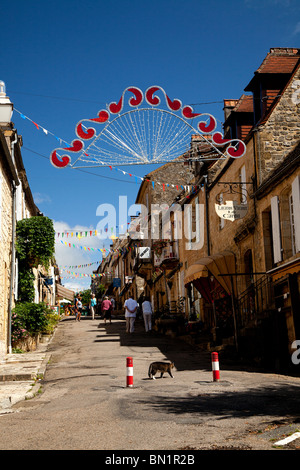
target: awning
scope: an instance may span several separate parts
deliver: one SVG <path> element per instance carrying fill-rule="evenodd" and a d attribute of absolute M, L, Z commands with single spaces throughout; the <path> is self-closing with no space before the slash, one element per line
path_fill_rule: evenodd
<path fill-rule="evenodd" d="M 272 281 L 274 282 L 283 277 L 284 277 L 289 274 L 294 274 L 300 272 L 300 258 L 291 261 L 283 264 L 283 265 L 278 266 L 267 272 L 267 274 L 271 275 L 272 277 Z"/>
<path fill-rule="evenodd" d="M 68 289 L 64 287 L 59 284 L 57 284 L 56 287 L 57 296 L 59 297 L 63 297 L 61 298 L 69 300 L 72 302 L 74 301 L 74 293 L 73 291 Z"/>
<path fill-rule="evenodd" d="M 221 275 L 235 273 L 235 256 L 231 251 L 226 251 L 216 254 L 200 259 L 186 270 L 186 275 L 184 280 L 184 284 L 187 285 L 203 278 L 207 278 L 212 275 L 229 295 L 232 291 L 231 280 L 230 276 L 223 276 Z"/>

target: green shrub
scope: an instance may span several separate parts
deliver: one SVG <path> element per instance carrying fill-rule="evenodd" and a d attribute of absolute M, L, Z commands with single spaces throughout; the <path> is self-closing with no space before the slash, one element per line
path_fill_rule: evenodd
<path fill-rule="evenodd" d="M 56 314 L 42 302 L 37 304 L 29 302 L 25 302 L 23 303 L 18 303 L 13 310 L 12 321 L 12 329 L 11 333 L 12 339 L 12 343 L 15 343 L 19 340 L 25 339 L 31 336 L 33 336 L 39 333 L 52 333 L 59 320 L 58 314 Z"/>

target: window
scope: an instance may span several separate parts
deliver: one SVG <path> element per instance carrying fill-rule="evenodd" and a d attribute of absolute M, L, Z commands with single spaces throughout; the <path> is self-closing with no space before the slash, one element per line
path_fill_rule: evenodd
<path fill-rule="evenodd" d="M 300 250 L 300 209 L 299 211 L 300 203 L 300 175 L 297 175 L 295 179 L 293 180 L 292 185 L 293 210 L 294 235 L 295 253 L 299 252 Z"/>
<path fill-rule="evenodd" d="M 281 238 L 280 221 L 279 204 L 279 200 L 278 196 L 275 196 L 271 198 L 271 213 L 272 227 L 273 245 L 273 249 L 274 263 L 278 263 L 278 262 L 282 261 L 282 247 Z"/>
<path fill-rule="evenodd" d="M 294 211 L 293 196 L 291 193 L 289 196 L 289 206 L 290 222 L 291 242 L 292 255 L 294 255 L 296 252 L 295 237 L 295 222 Z"/>
<path fill-rule="evenodd" d="M 269 207 L 267 210 L 262 212 L 262 220 L 263 234 L 264 250 L 265 268 L 267 272 L 269 270 L 273 267 L 274 263 L 273 251 L 272 246 L 273 248 L 272 229 L 271 214 L 271 210 Z"/>

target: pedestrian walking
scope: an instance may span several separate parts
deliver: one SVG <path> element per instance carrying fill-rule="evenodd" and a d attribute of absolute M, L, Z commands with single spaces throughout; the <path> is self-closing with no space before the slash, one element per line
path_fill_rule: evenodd
<path fill-rule="evenodd" d="M 90 303 L 89 305 L 92 317 L 92 320 L 96 319 L 95 318 L 96 301 L 95 294 L 92 294 L 91 297 Z"/>
<path fill-rule="evenodd" d="M 129 333 L 133 333 L 134 331 L 134 325 L 136 316 L 136 312 L 138 307 L 138 304 L 131 296 L 125 301 L 124 306 L 125 310 L 126 328 L 126 332 Z"/>
<path fill-rule="evenodd" d="M 78 312 L 78 295 L 75 295 L 74 303 L 74 307 L 75 321 L 77 320 Z"/>
<path fill-rule="evenodd" d="M 142 309 L 144 321 L 145 329 L 146 333 L 147 332 L 151 331 L 152 327 L 152 306 L 150 302 L 150 298 L 148 297 L 146 297 L 142 304 Z"/>
<path fill-rule="evenodd" d="M 80 321 L 82 312 L 82 305 L 81 298 L 82 297 L 78 296 L 77 301 L 77 311 L 78 311 L 76 319 L 79 321 Z"/>
<path fill-rule="evenodd" d="M 112 306 L 111 302 L 107 296 L 105 296 L 104 300 L 103 300 L 101 308 L 102 310 L 104 320 L 104 324 L 106 324 L 106 320 L 109 320 L 111 324 L 111 314 Z"/>

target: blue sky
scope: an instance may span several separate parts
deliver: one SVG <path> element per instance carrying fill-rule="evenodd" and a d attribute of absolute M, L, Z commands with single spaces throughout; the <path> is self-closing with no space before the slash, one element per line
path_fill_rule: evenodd
<path fill-rule="evenodd" d="M 240 97 L 258 67 L 271 47 L 299 47 L 300 31 L 300 4 L 298 0 L 239 0 L 235 1 L 169 0 L 114 0 L 50 0 L 46 2 L 35 0 L 14 0 L 1 6 L 1 78 L 6 84 L 7 93 L 17 110 L 29 118 L 23 119 L 16 110 L 12 119 L 23 140 L 23 159 L 31 189 L 37 205 L 44 214 L 54 220 L 57 230 L 94 230 L 100 220 L 95 211 L 100 204 L 111 203 L 117 207 L 119 195 L 127 195 L 129 204 L 134 204 L 139 185 L 126 174 L 106 168 L 89 169 L 87 173 L 69 168 L 57 170 L 50 163 L 49 156 L 54 149 L 60 146 L 54 136 L 70 142 L 76 138 L 75 126 L 81 119 L 93 117 L 110 102 L 117 101 L 128 86 L 135 86 L 144 91 L 151 85 L 160 85 L 170 97 L 179 99 L 185 104 L 194 104 L 194 110 L 212 114 L 221 122 L 223 118 L 223 99 Z M 93 263 L 101 260 L 100 252 L 90 252 L 57 244 L 56 258 L 59 265 L 72 266 Z M 89 278 L 64 278 L 64 285 L 75 288 L 86 288 L 89 284 Z M 95 237 L 88 237 L 75 244 L 98 248 L 104 245 Z M 142 177 L 153 168 L 135 165 L 130 171 Z M 80 273 L 91 273 L 94 266 L 71 270 Z M 47 136 L 41 129 L 37 129 L 29 119 L 48 131 Z"/>

